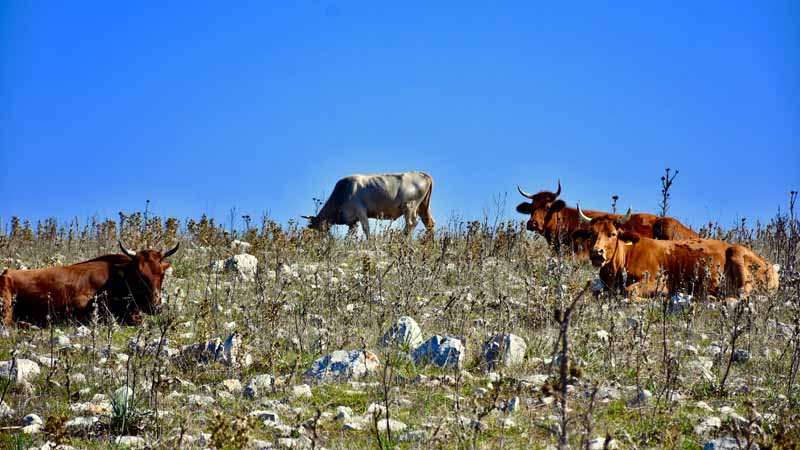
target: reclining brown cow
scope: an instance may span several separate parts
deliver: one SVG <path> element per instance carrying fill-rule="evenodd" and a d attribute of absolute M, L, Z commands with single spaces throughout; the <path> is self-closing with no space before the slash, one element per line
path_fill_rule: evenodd
<path fill-rule="evenodd" d="M 141 313 L 153 314 L 159 312 L 161 305 L 161 287 L 165 271 L 171 266 L 166 259 L 178 250 L 178 245 L 164 253 L 154 250 L 131 251 L 119 243 L 123 253 L 104 255 L 91 260 L 67 266 L 28 270 L 7 269 L 0 276 L 0 295 L 2 311 L 2 323 L 8 326 L 18 321 L 42 324 L 68 319 L 85 320 L 90 316 L 95 303 L 106 308 L 118 319 L 129 324 L 139 324 L 143 321 Z"/>
<path fill-rule="evenodd" d="M 566 206 L 566 203 L 558 198 L 561 192 L 561 186 L 559 180 L 557 192 L 542 191 L 536 194 L 530 194 L 524 191 L 518 186 L 519 193 L 532 201 L 520 203 L 516 208 L 517 212 L 530 216 L 527 225 L 527 229 L 538 233 L 544 236 L 548 243 L 558 251 L 562 250 L 562 244 L 584 258 L 588 255 L 588 249 L 582 247 L 578 248 L 573 247 L 572 233 L 577 230 L 586 227 L 580 220 L 577 210 Z M 699 235 L 673 218 L 667 217 L 662 218 L 653 214 L 643 213 L 637 213 L 630 216 L 630 220 L 624 225 L 625 230 L 635 232 L 642 236 L 664 240 L 698 238 Z M 598 211 L 584 210 L 585 214 L 590 217 L 605 215 L 621 219 L 622 215 Z"/>
<path fill-rule="evenodd" d="M 600 279 L 613 291 L 623 290 L 630 296 L 652 296 L 658 293 L 688 292 L 694 295 L 734 296 L 747 295 L 756 287 L 762 287 L 773 292 L 778 286 L 777 269 L 747 247 L 709 239 L 697 239 L 665 241 L 650 239 L 624 229 L 624 225 L 631 217 L 630 213 L 620 218 L 608 215 L 589 218 L 578 208 L 579 218 L 590 227 L 574 231 L 573 237 L 577 242 L 586 241 L 589 245 L 591 263 L 600 269 Z"/>

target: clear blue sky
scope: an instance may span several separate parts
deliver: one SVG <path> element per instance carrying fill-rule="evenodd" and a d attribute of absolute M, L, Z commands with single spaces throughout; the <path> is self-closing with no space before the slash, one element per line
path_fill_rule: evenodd
<path fill-rule="evenodd" d="M 516 218 L 517 182 L 530 191 L 553 188 L 560 177 L 565 201 L 606 209 L 613 193 L 639 211 L 656 211 L 663 168 L 679 168 L 671 214 L 695 226 L 714 219 L 728 225 L 738 218 L 766 219 L 787 203 L 788 190 L 800 188 L 800 1 L 664 2 L 658 5 L 587 3 L 574 7 L 505 1 L 501 7 L 465 2 L 204 2 L 56 2 L 8 0 L 0 8 L 0 218 L 116 216 L 116 212 L 142 209 L 147 198 L 156 214 L 184 218 L 207 213 L 224 219 L 232 207 L 256 217 L 265 211 L 282 221 L 313 211 L 312 197 L 329 192 L 338 178 L 351 173 L 426 170 L 434 176 L 433 212 L 441 224 L 454 211 L 466 218 L 478 217 L 499 193 L 508 192 L 507 216 Z"/>

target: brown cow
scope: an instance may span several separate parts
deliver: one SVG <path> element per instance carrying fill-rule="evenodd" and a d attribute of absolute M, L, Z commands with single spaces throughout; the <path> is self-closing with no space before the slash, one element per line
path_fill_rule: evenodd
<path fill-rule="evenodd" d="M 608 215 L 589 218 L 578 208 L 580 219 L 589 224 L 589 228 L 574 231 L 573 238 L 577 241 L 587 241 L 590 247 L 590 258 L 593 265 L 600 268 L 600 279 L 612 290 L 624 290 L 629 296 L 652 296 L 658 293 L 688 292 L 694 295 L 710 294 L 717 296 L 730 296 L 747 295 L 758 285 L 772 291 L 778 288 L 777 269 L 747 247 L 715 240 L 705 239 L 674 240 L 668 241 L 650 239 L 624 229 L 624 225 L 631 215 L 620 218 Z M 665 277 L 658 279 L 662 273 Z"/>
<path fill-rule="evenodd" d="M 530 194 L 524 191 L 518 185 L 518 191 L 532 202 L 524 202 L 519 204 L 516 209 L 521 214 L 530 215 L 527 225 L 527 229 L 543 235 L 549 244 L 559 252 L 562 244 L 566 244 L 578 255 L 584 257 L 588 256 L 588 248 L 575 248 L 572 244 L 572 232 L 585 227 L 580 220 L 577 210 L 566 206 L 565 201 L 557 199 L 561 192 L 561 185 L 559 180 L 557 192 L 542 191 L 536 194 Z M 630 219 L 625 225 L 625 230 L 635 232 L 642 236 L 659 239 L 686 239 L 699 237 L 697 233 L 686 227 L 674 218 L 666 217 L 662 218 L 653 214 L 643 213 L 632 214 Z M 600 211 L 584 210 L 585 214 L 590 217 L 606 215 L 618 218 L 623 216 Z"/>
<path fill-rule="evenodd" d="M 104 305 L 116 317 L 126 323 L 139 325 L 142 321 L 141 312 L 152 314 L 159 312 L 161 305 L 161 286 L 165 272 L 171 265 L 165 260 L 178 250 L 178 245 L 164 253 L 154 250 L 145 250 L 134 252 L 125 248 L 120 241 L 123 254 L 111 254 L 68 266 L 28 270 L 7 269 L 0 276 L 0 297 L 2 301 L 2 324 L 11 325 L 15 320 L 43 324 L 49 321 L 60 321 L 68 318 L 84 320 L 90 316 L 95 302 Z"/>

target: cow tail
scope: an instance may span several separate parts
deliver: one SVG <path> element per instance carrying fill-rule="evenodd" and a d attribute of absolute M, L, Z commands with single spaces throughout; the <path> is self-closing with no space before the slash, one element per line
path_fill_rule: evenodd
<path fill-rule="evenodd" d="M 430 204 L 433 186 L 433 180 L 431 176 L 426 173 L 422 173 L 429 181 L 429 185 L 427 191 L 424 196 L 418 208 L 418 214 L 429 231 L 432 231 L 435 225 L 435 222 L 432 216 L 430 209 Z"/>

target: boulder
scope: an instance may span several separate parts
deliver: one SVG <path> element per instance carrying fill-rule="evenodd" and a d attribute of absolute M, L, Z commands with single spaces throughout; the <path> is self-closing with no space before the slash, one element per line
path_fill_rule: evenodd
<path fill-rule="evenodd" d="M 252 281 L 255 277 L 257 272 L 258 260 L 255 256 L 246 253 L 235 255 L 225 260 L 221 260 L 215 261 L 210 264 L 210 272 L 217 273 L 223 272 L 232 274 L 241 281 Z"/>
<path fill-rule="evenodd" d="M 750 360 L 750 354 L 748 350 L 742 349 L 737 349 L 733 351 L 732 360 L 733 363 L 741 364 L 745 363 Z"/>
<path fill-rule="evenodd" d="M 382 346 L 396 345 L 402 348 L 407 348 L 411 349 L 415 348 L 422 343 L 422 332 L 416 321 L 412 318 L 408 316 L 402 316 L 395 321 L 389 329 L 383 336 L 380 341 Z"/>
<path fill-rule="evenodd" d="M 721 418 L 714 416 L 710 416 L 703 420 L 701 423 L 694 427 L 694 433 L 698 435 L 703 435 L 713 430 L 719 429 L 722 424 Z"/>
<path fill-rule="evenodd" d="M 527 347 L 523 338 L 513 334 L 498 334 L 489 339 L 483 346 L 483 357 L 487 364 L 489 369 L 493 369 L 500 364 L 509 368 L 523 363 Z"/>
<path fill-rule="evenodd" d="M 0 401 L 0 419 L 5 419 L 11 417 L 15 414 L 15 411 L 4 401 Z"/>
<path fill-rule="evenodd" d="M 412 356 L 416 364 L 432 364 L 442 368 L 460 368 L 464 359 L 465 347 L 461 340 L 456 338 L 434 335 L 414 350 Z"/>
<path fill-rule="evenodd" d="M 220 338 L 213 339 L 208 341 L 186 345 L 180 351 L 180 356 L 185 360 L 191 360 L 204 364 L 218 362 L 230 367 L 249 367 L 252 363 L 252 356 L 244 351 L 241 336 L 238 332 L 234 332 L 227 337 L 224 341 Z"/>
<path fill-rule="evenodd" d="M 341 350 L 335 351 L 316 360 L 308 370 L 304 373 L 304 377 L 308 378 L 314 381 L 321 382 L 340 380 L 347 380 L 361 378 L 375 373 L 380 365 L 379 359 L 374 353 L 364 350 L 352 350 L 350 351 Z"/>
<path fill-rule="evenodd" d="M 725 436 L 720 438 L 714 439 L 705 443 L 702 450 L 744 450 L 746 447 L 746 441 L 742 440 L 741 445 L 736 438 L 729 436 Z M 758 444 L 752 444 L 749 450 L 758 450 L 759 448 Z"/>
<path fill-rule="evenodd" d="M 271 375 L 265 374 L 261 374 L 255 376 L 249 381 L 244 389 L 244 393 L 245 397 L 253 399 L 267 394 L 272 391 L 275 380 Z"/>
<path fill-rule="evenodd" d="M 236 253 L 240 254 L 249 252 L 252 246 L 249 242 L 238 240 L 233 240 L 230 245 L 231 250 Z"/>
<path fill-rule="evenodd" d="M 40 367 L 36 362 L 26 359 L 17 359 L 10 361 L 0 361 L 0 378 L 8 380 L 15 384 L 19 384 L 30 381 L 40 374 Z"/>

